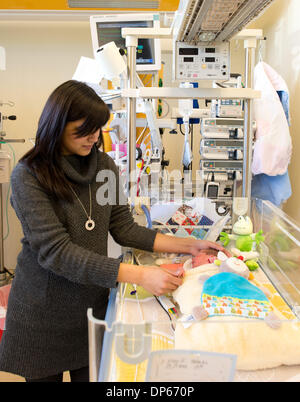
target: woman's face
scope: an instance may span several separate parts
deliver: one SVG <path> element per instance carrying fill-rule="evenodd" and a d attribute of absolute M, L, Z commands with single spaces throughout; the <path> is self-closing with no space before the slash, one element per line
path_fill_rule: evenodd
<path fill-rule="evenodd" d="M 62 144 L 61 151 L 63 155 L 69 155 L 76 154 L 82 156 L 86 156 L 90 153 L 93 146 L 98 141 L 100 133 L 100 128 L 95 132 L 83 137 L 79 137 L 76 133 L 76 129 L 82 125 L 84 121 L 84 119 L 79 120 L 72 122 L 68 122 L 65 127 L 62 137 Z"/>

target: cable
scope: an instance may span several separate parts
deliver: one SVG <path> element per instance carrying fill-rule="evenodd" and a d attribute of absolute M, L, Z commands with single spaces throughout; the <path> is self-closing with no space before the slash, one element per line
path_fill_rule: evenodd
<path fill-rule="evenodd" d="M 180 126 L 180 130 L 181 134 L 185 136 L 185 133 L 181 131 L 183 130 L 181 128 L 182 124 L 178 125 Z M 191 132 L 191 126 L 193 125 L 189 124 L 189 133 L 188 134 L 192 133 Z"/>
<path fill-rule="evenodd" d="M 140 139 L 144 134 L 147 128 L 148 128 L 148 123 L 144 128 L 140 135 L 139 136 L 136 141 L 136 143 L 138 143 Z"/>
<path fill-rule="evenodd" d="M 10 229 L 8 217 L 8 212 L 9 196 L 11 188 L 11 184 L 9 182 L 8 191 L 7 189 L 6 206 L 6 217 L 7 231 L 6 235 L 3 237 L 3 241 L 4 241 L 8 238 L 10 233 Z"/>
<path fill-rule="evenodd" d="M 224 204 L 223 204 L 216 202 L 215 205 L 215 209 L 216 213 L 220 216 L 225 216 L 229 213 L 230 209 L 229 207 Z M 224 208 L 224 212 L 219 212 L 219 208 L 221 207 Z"/>
<path fill-rule="evenodd" d="M 216 85 L 220 87 L 221 88 L 227 88 L 227 87 L 218 82 L 216 82 Z M 227 81 L 222 81 L 223 83 Z"/>
<path fill-rule="evenodd" d="M 211 171 L 210 171 L 207 176 L 207 180 L 203 187 L 202 197 L 200 198 L 203 198 L 205 194 L 207 184 L 209 181 L 209 176 L 211 181 L 212 179 L 212 175 L 213 175 L 215 174 Z"/>
<path fill-rule="evenodd" d="M 150 141 L 148 140 L 149 136 L 151 140 L 151 132 L 149 131 L 143 139 L 143 140 L 140 144 L 140 146 L 145 145 L 147 148 L 146 141 Z"/>
<path fill-rule="evenodd" d="M 159 301 L 158 297 L 154 295 L 154 297 L 159 304 L 166 313 L 167 314 L 169 319 L 171 323 L 171 326 L 173 330 L 174 332 L 175 330 L 173 323 L 172 318 L 169 313 L 164 307 L 160 301 Z"/>
<path fill-rule="evenodd" d="M 147 220 L 148 225 L 147 227 L 151 229 L 152 227 L 152 222 L 149 209 L 147 208 L 148 207 L 142 204 L 141 207 L 141 208 L 144 212 Z"/>
<path fill-rule="evenodd" d="M 14 150 L 10 144 L 4 141 L 1 141 L 0 143 L 4 144 L 8 146 L 9 146 L 10 149 L 12 153 L 13 157 L 13 167 L 15 167 L 15 160 L 16 162 L 15 154 Z"/>
<path fill-rule="evenodd" d="M 144 86 L 146 87 L 153 78 L 153 75 L 155 74 L 151 74 L 149 79 L 148 79 L 146 83 L 144 83 L 144 79 L 145 79 L 147 74 L 145 74 L 145 76 L 142 80 Z"/>
<path fill-rule="evenodd" d="M 15 276 L 15 274 L 11 272 L 6 268 L 4 266 L 4 271 L 12 278 L 16 277 Z"/>

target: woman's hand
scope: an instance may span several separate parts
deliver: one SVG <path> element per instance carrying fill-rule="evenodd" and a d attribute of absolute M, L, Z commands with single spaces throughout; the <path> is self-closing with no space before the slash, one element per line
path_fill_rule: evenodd
<path fill-rule="evenodd" d="M 208 241 L 202 240 L 197 240 L 191 239 L 190 247 L 190 252 L 193 256 L 197 256 L 200 252 L 204 252 L 207 254 L 212 253 L 210 254 L 216 255 L 220 251 L 227 255 L 229 257 L 231 257 L 231 254 L 222 246 L 216 243 Z"/>
<path fill-rule="evenodd" d="M 182 278 L 177 277 L 163 269 L 155 266 L 140 266 L 139 268 L 141 272 L 139 284 L 145 289 L 152 294 L 156 296 L 160 296 L 165 294 L 170 293 L 177 289 L 182 283 Z"/>
<path fill-rule="evenodd" d="M 154 244 L 154 251 L 157 252 L 173 253 L 182 254 L 190 254 L 196 256 L 201 252 L 205 251 L 207 254 L 209 249 L 212 250 L 221 251 L 231 258 L 231 254 L 222 246 L 216 243 L 208 241 L 202 240 L 198 240 L 191 238 L 180 238 L 178 237 L 165 235 L 158 233 L 156 236 Z"/>
<path fill-rule="evenodd" d="M 169 293 L 177 289 L 182 283 L 182 279 L 176 276 L 162 268 L 155 266 L 140 266 L 128 264 L 121 263 L 118 274 L 117 281 L 125 283 L 125 282 L 139 285 L 155 296 L 159 296 L 164 294 Z"/>

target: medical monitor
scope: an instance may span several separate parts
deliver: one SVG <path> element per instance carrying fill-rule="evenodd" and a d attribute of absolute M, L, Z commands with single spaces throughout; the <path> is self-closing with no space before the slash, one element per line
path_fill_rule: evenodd
<path fill-rule="evenodd" d="M 160 28 L 159 14 L 112 14 L 108 15 L 90 16 L 90 24 L 92 39 L 93 50 L 95 55 L 98 48 L 106 44 L 106 43 L 114 41 L 118 48 L 126 49 L 125 40 L 122 36 L 121 32 L 122 28 Z M 136 55 L 136 70 L 139 72 L 157 71 L 161 69 L 161 58 L 160 39 L 138 39 L 138 43 Z"/>

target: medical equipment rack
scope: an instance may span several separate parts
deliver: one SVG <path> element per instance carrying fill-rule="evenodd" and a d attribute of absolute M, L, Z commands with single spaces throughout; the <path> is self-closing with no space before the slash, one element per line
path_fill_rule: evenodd
<path fill-rule="evenodd" d="M 220 99 L 243 100 L 245 104 L 244 119 L 243 174 L 243 182 L 242 197 L 248 199 L 248 211 L 250 211 L 251 193 L 251 182 L 252 174 L 251 170 L 252 160 L 253 126 L 253 100 L 260 97 L 260 92 L 252 89 L 254 77 L 255 51 L 257 44 L 257 40 L 263 39 L 262 30 L 245 30 L 239 33 L 236 37 L 238 39 L 243 39 L 246 52 L 245 59 L 245 88 L 179 88 L 165 87 L 161 88 L 147 87 L 136 88 L 136 51 L 138 38 L 144 37 L 151 38 L 156 37 L 163 38 L 170 37 L 171 31 L 165 28 L 158 29 L 154 30 L 142 28 L 138 30 L 131 28 L 122 28 L 122 34 L 126 39 L 126 46 L 128 50 L 128 65 L 129 73 L 128 88 L 122 89 L 122 96 L 128 99 L 128 104 L 127 108 L 128 112 L 128 164 L 127 173 L 128 185 L 127 189 L 129 198 L 134 199 L 134 195 L 131 190 L 132 184 L 130 181 L 131 174 L 136 168 L 135 154 L 136 128 L 136 118 L 135 114 L 137 98 L 152 99 L 162 99 L 166 98 L 177 99 L 204 99 L 211 100 Z"/>

